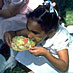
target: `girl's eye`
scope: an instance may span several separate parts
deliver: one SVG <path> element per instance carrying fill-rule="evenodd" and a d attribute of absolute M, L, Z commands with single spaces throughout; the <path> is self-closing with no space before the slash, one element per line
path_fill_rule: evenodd
<path fill-rule="evenodd" d="M 28 31 L 29 31 L 35 34 L 40 34 L 40 33 L 36 31 L 31 30 L 30 31 L 28 27 L 26 27 Z"/>
<path fill-rule="evenodd" d="M 31 30 L 32 33 L 37 34 L 41 34 L 39 32 L 33 31 Z"/>

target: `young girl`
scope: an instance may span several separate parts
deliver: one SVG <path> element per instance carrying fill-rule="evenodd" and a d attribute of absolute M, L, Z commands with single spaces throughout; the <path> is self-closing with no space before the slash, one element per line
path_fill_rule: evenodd
<path fill-rule="evenodd" d="M 4 36 L 5 40 L 6 43 L 11 47 L 10 43 L 11 43 L 12 38 L 15 36 L 21 35 L 26 36 L 36 42 L 36 46 L 31 48 L 30 49 L 25 51 L 19 52 L 18 53 L 16 56 L 16 60 L 24 65 L 30 69 L 35 73 L 54 73 L 52 72 L 58 73 L 58 72 L 60 73 L 65 72 L 63 73 L 67 72 L 69 65 L 69 57 L 68 50 L 70 42 L 70 36 L 66 29 L 62 27 L 62 26 L 58 24 L 58 18 L 56 13 L 54 9 L 51 5 L 49 1 L 48 4 L 37 7 L 33 12 L 29 13 L 29 15 L 27 15 L 28 19 L 27 26 L 26 24 L 27 28 L 25 29 L 24 29 L 16 31 L 12 31 L 6 32 Z M 36 39 L 39 38 L 39 41 Z"/>

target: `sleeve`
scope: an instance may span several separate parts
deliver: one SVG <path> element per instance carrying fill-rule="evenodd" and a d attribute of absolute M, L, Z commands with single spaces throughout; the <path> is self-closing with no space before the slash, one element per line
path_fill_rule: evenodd
<path fill-rule="evenodd" d="M 58 50 L 57 51 L 64 49 L 69 49 L 69 46 L 72 41 L 71 42 L 71 38 L 69 34 L 67 34 L 69 33 L 65 34 L 66 32 L 64 30 L 58 37 L 54 44 L 54 48 Z M 65 33 L 64 33 L 64 32 L 65 32 Z"/>
<path fill-rule="evenodd" d="M 11 4 L 14 5 L 19 5 L 20 4 L 24 1 L 26 2 L 27 0 L 11 0 Z"/>

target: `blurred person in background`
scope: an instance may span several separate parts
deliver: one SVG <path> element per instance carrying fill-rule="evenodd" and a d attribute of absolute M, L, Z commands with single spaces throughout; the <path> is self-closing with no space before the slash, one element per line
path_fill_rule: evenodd
<path fill-rule="evenodd" d="M 34 10 L 37 6 L 43 3 L 43 0 L 3 0 L 3 4 L 4 3 L 2 7 L 2 9 L 0 9 L 0 39 L 4 40 L 3 39 L 3 36 L 4 32 L 11 30 L 13 30 L 22 29 L 26 27 L 27 18 L 26 17 L 26 12 L 28 15 L 29 12 Z"/>
<path fill-rule="evenodd" d="M 7 31 L 12 31 L 13 30 L 14 31 L 20 29 L 26 28 L 27 19 L 26 14 L 28 14 L 28 13 L 33 11 L 36 7 L 38 7 L 39 4 L 40 6 L 43 2 L 43 0 L 0 0 L 1 9 L 0 10 L 0 54 L 1 54 L 5 57 L 6 61 L 6 69 L 12 67 L 12 68 L 15 67 L 16 63 L 14 57 L 14 55 L 17 53 L 15 52 L 10 48 L 6 45 L 6 42 L 5 44 L 3 37 L 4 39 L 4 33 Z"/>

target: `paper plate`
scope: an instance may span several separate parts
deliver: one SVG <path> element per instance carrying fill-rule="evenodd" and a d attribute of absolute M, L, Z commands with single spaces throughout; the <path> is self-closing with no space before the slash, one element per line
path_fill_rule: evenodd
<path fill-rule="evenodd" d="M 6 61 L 4 57 L 4 55 L 3 57 L 0 53 L 0 73 L 4 73 L 6 65 Z"/>

